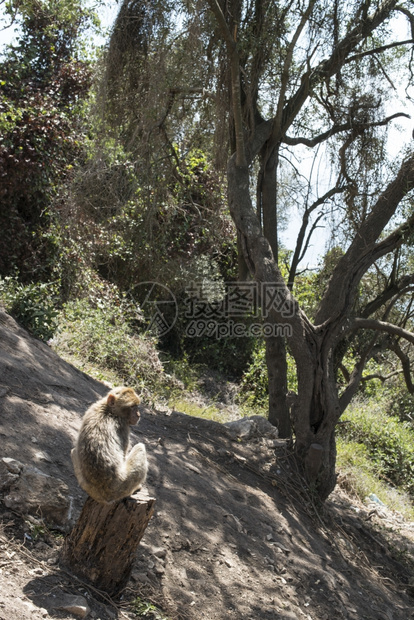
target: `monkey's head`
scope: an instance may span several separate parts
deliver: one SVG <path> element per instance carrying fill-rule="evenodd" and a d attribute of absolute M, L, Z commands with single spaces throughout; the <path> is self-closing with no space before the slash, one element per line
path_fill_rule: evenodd
<path fill-rule="evenodd" d="M 107 397 L 107 405 L 112 414 L 126 420 L 130 425 L 134 425 L 138 423 L 140 416 L 138 406 L 140 404 L 140 400 L 138 396 L 132 388 L 122 387 L 118 387 L 111 390 Z"/>

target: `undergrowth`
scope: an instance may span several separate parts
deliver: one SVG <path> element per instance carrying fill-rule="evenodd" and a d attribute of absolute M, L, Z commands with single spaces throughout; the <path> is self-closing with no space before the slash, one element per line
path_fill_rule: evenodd
<path fill-rule="evenodd" d="M 24 285 L 17 278 L 9 277 L 4 278 L 0 278 L 0 299 L 9 313 L 32 334 L 41 340 L 46 341 L 51 338 L 57 327 L 57 318 L 59 313 L 57 309 L 57 299 L 58 295 L 55 283 L 32 283 Z"/>
<path fill-rule="evenodd" d="M 380 468 L 370 457 L 365 445 L 347 440 L 339 437 L 337 444 L 337 468 L 339 472 L 338 483 L 349 493 L 363 500 L 373 494 L 377 496 L 387 507 L 402 514 L 408 520 L 414 520 L 414 507 L 409 494 L 390 485 L 383 479 L 383 473 Z"/>
<path fill-rule="evenodd" d="M 222 423 L 229 421 L 229 416 L 226 411 L 222 411 L 214 405 L 209 405 L 203 406 L 181 397 L 172 397 L 169 402 L 170 405 L 173 409 L 191 416 L 203 418 Z"/>
<path fill-rule="evenodd" d="M 67 303 L 59 316 L 59 326 L 51 343 L 53 347 L 59 354 L 81 360 L 83 364 L 90 364 L 102 370 L 102 374 L 109 374 L 112 380 L 119 383 L 125 383 L 134 386 L 142 392 L 147 394 L 149 390 L 155 390 L 168 381 L 159 358 L 155 339 L 135 333 L 124 317 L 122 309 L 112 305 L 99 307 L 91 305 L 86 299 Z"/>
<path fill-rule="evenodd" d="M 414 497 L 414 431 L 410 423 L 400 421 L 397 417 L 388 415 L 386 402 L 382 400 L 378 402 L 372 401 L 357 402 L 350 406 L 342 417 L 343 423 L 340 427 L 340 435 L 354 442 L 364 444 L 370 457 L 384 476 L 393 484 L 404 489 Z"/>
<path fill-rule="evenodd" d="M 413 504 L 414 492 L 414 432 L 411 425 L 387 414 L 389 403 L 384 399 L 377 401 L 356 400 L 348 409 L 342 417 L 337 439 L 337 465 L 340 472 L 340 481 L 343 486 L 363 499 L 367 496 L 374 494 L 391 509 L 401 512 L 407 519 L 414 520 L 414 508 Z"/>

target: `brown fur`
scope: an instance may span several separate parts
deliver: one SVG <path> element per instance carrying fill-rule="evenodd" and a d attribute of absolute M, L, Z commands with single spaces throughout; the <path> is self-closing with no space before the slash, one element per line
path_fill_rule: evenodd
<path fill-rule="evenodd" d="M 148 467 L 145 447 L 143 443 L 136 444 L 129 452 L 129 425 L 136 424 L 139 420 L 138 406 L 140 402 L 139 398 L 132 388 L 119 387 L 114 389 L 104 398 L 93 404 L 85 414 L 75 447 L 71 453 L 75 474 L 80 485 L 92 498 L 101 503 L 108 503 L 119 500 L 132 494 L 140 489 L 145 480 Z"/>

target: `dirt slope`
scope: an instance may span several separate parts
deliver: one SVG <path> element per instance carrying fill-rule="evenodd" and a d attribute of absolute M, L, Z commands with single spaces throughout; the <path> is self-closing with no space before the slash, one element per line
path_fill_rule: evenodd
<path fill-rule="evenodd" d="M 86 596 L 91 610 L 88 618 L 135 618 L 127 603 L 138 596 L 157 603 L 169 619 L 214 620 L 300 619 L 405 620 L 414 616 L 413 582 L 404 557 L 413 552 L 413 524 L 405 523 L 384 509 L 356 504 L 338 490 L 332 496 L 323 515 L 312 515 L 311 505 L 300 493 L 300 483 L 290 468 L 285 443 L 261 436 L 244 443 L 232 440 L 225 426 L 177 413 L 163 413 L 144 408 L 133 441 L 146 441 L 150 464 L 147 488 L 156 499 L 156 511 L 140 546 L 133 576 L 121 602 L 114 607 L 58 566 L 59 537 L 41 529 L 35 537 L 29 523 L 7 509 L 0 499 L 0 620 L 14 620 L 75 617 L 70 613 L 53 608 L 52 597 L 66 593 Z M 6 314 L 0 312 L 0 456 L 14 457 L 66 482 L 74 499 L 75 518 L 85 498 L 72 472 L 69 453 L 84 410 L 108 388 L 67 364 L 45 345 L 33 339 Z M 147 618 L 161 618 L 149 612 Z"/>

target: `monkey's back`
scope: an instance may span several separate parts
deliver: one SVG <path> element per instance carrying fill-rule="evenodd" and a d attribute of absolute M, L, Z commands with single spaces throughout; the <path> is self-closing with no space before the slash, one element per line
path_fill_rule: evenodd
<path fill-rule="evenodd" d="M 83 476 L 87 483 L 104 488 L 119 476 L 124 457 L 129 447 L 129 427 L 125 421 L 109 413 L 105 405 L 101 402 L 94 405 L 85 413 L 76 446 Z"/>

